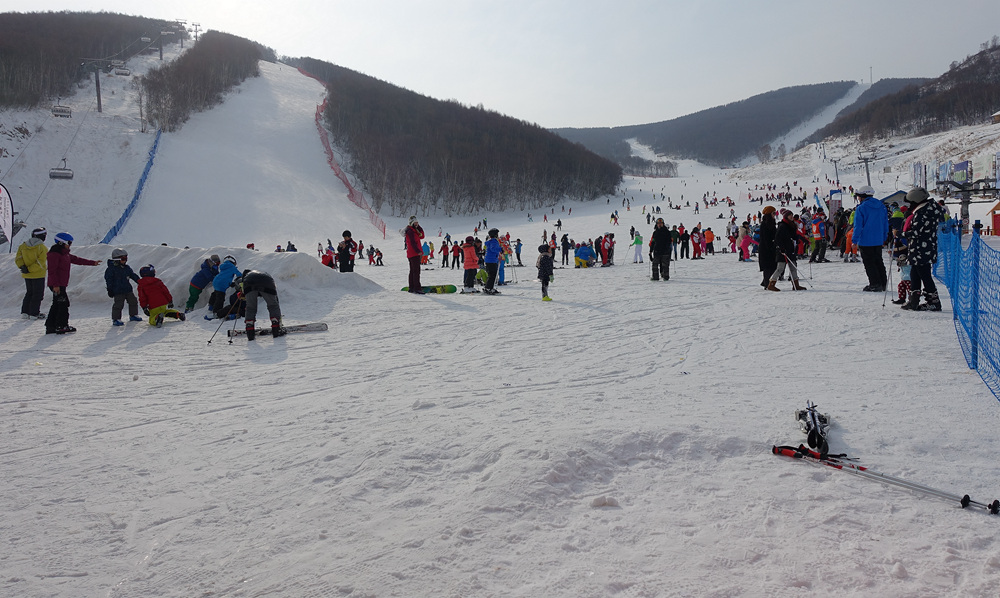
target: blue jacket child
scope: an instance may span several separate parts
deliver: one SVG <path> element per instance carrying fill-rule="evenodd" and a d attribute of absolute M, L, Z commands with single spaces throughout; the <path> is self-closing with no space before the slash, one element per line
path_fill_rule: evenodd
<path fill-rule="evenodd" d="M 209 301 L 209 306 L 212 313 L 204 317 L 209 320 L 216 318 L 228 317 L 235 320 L 236 314 L 230 313 L 231 309 L 226 307 L 226 292 L 233 282 L 236 277 L 243 276 L 237 268 L 237 263 L 235 258 L 231 256 L 226 256 L 219 268 L 219 273 L 213 278 L 213 292 Z"/>

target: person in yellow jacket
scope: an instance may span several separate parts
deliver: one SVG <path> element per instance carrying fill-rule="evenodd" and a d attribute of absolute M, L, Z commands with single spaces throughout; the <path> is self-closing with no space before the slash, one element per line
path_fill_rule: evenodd
<path fill-rule="evenodd" d="M 43 226 L 33 230 L 30 238 L 19 246 L 16 253 L 15 263 L 21 272 L 26 284 L 26 293 L 22 302 L 21 317 L 26 320 L 35 319 L 46 319 L 46 314 L 40 314 L 40 308 L 44 293 L 47 268 L 47 250 L 45 243 L 47 232 Z"/>

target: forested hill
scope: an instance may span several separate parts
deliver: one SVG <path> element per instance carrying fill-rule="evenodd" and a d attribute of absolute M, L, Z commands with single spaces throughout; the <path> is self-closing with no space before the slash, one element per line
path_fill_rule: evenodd
<path fill-rule="evenodd" d="M 852 81 L 837 82 L 789 87 L 751 97 L 745 100 L 705 110 L 672 120 L 655 123 L 611 128 L 567 129 L 554 129 L 555 132 L 572 141 L 581 143 L 599 154 L 624 164 L 630 152 L 625 140 L 633 138 L 651 147 L 659 154 L 675 158 L 694 159 L 710 165 L 728 166 L 755 152 L 762 146 L 781 136 L 844 96 L 856 83 Z"/>
<path fill-rule="evenodd" d="M 325 118 L 333 139 L 349 155 L 351 172 L 364 184 L 377 210 L 388 206 L 393 214 L 422 213 L 439 207 L 446 215 L 535 208 L 566 199 L 590 200 L 614 192 L 622 179 L 622 169 L 615 163 L 540 127 L 479 107 L 467 107 L 455 102 L 436 100 L 336 65 L 311 58 L 286 59 L 326 83 L 328 95 Z"/>
<path fill-rule="evenodd" d="M 864 139 L 911 135 L 921 135 L 944 131 L 957 127 L 988 122 L 992 114 L 1000 110 L 1000 39 L 995 35 L 992 41 L 982 44 L 980 52 L 960 62 L 953 62 L 949 71 L 935 79 L 920 82 L 878 99 L 852 112 L 842 115 L 812 136 L 810 140 L 817 141 L 826 137 L 856 134 Z"/>

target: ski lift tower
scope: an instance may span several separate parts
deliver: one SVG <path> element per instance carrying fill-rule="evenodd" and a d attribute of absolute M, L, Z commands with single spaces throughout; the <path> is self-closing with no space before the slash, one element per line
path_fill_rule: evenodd
<path fill-rule="evenodd" d="M 83 71 L 94 73 L 96 91 L 97 105 L 97 112 L 102 113 L 102 104 L 100 84 L 100 73 L 103 69 L 102 68 L 105 61 L 98 59 L 82 59 L 83 61 L 80 66 Z"/>
<path fill-rule="evenodd" d="M 869 163 L 875 161 L 876 157 L 876 152 L 873 150 L 869 150 L 865 151 L 859 152 L 858 159 L 863 162 L 865 166 L 867 186 L 871 186 L 870 172 L 869 167 Z"/>
<path fill-rule="evenodd" d="M 159 60 L 163 61 L 163 49 L 164 39 L 163 41 L 164 36 L 173 36 L 175 32 L 171 31 L 161 31 L 159 41 Z"/>

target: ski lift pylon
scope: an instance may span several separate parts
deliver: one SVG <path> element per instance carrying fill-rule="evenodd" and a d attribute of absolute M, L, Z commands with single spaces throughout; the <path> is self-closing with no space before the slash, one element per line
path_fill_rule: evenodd
<path fill-rule="evenodd" d="M 50 168 L 49 175 L 50 179 L 73 179 L 74 174 L 72 170 L 67 167 L 66 160 L 67 159 L 63 158 L 60 167 Z"/>

